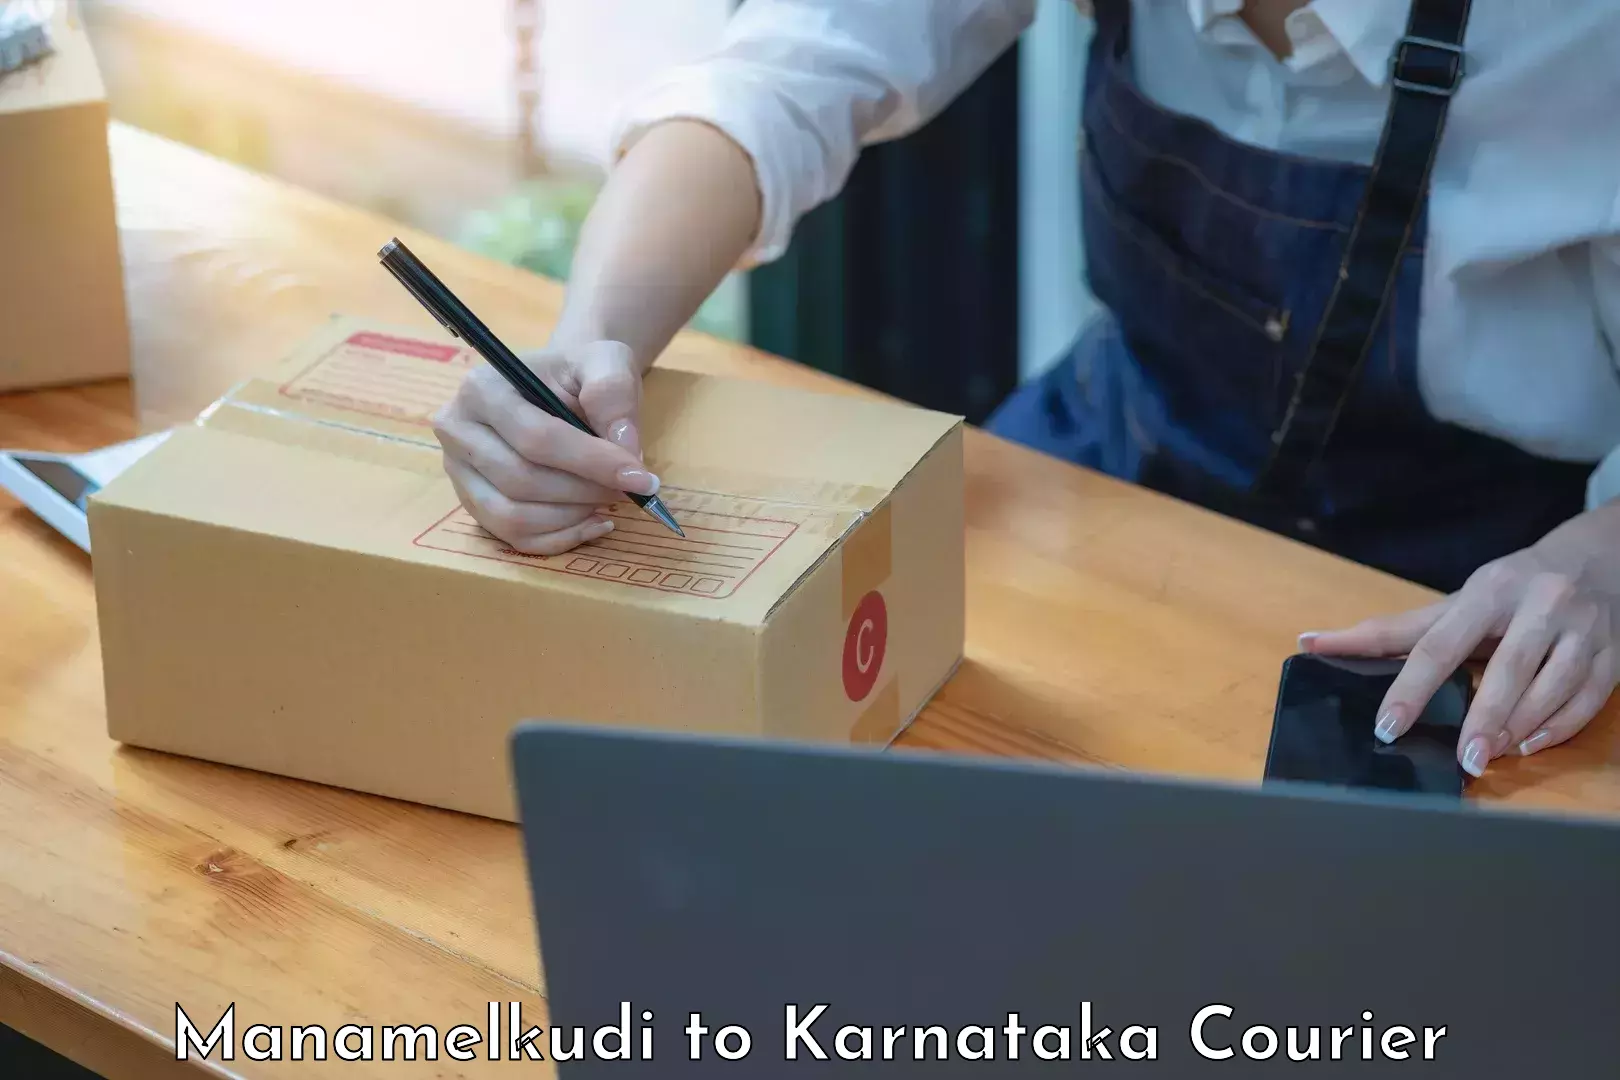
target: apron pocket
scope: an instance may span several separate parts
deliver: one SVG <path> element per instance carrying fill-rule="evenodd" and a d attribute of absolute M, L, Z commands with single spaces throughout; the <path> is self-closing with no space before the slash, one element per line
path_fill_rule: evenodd
<path fill-rule="evenodd" d="M 1123 201 L 1112 191 L 1096 166 L 1095 158 L 1088 147 L 1082 154 L 1082 205 L 1089 229 L 1096 218 L 1118 237 L 1138 249 L 1162 274 L 1167 283 L 1191 290 L 1270 342 L 1278 343 L 1286 332 L 1289 316 L 1284 309 L 1254 296 L 1235 283 L 1218 275 L 1172 245 L 1156 233 L 1154 229 L 1128 210 Z M 1141 296 L 1136 303 L 1151 304 L 1149 296 Z"/>
<path fill-rule="evenodd" d="M 1181 251 L 1131 211 L 1109 188 L 1088 149 L 1082 158 L 1081 205 L 1088 279 L 1093 293 L 1115 315 L 1135 362 L 1160 389 L 1174 422 L 1199 428 L 1234 461 L 1263 454 L 1263 445 L 1282 413 L 1289 315 L 1282 306 L 1265 301 Z"/>

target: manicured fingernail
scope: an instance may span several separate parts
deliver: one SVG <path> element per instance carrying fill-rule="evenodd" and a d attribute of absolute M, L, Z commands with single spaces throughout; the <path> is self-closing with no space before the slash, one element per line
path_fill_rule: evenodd
<path fill-rule="evenodd" d="M 657 494 L 660 487 L 659 478 L 645 470 L 628 468 L 620 470 L 617 477 L 621 489 L 629 493 L 650 496 Z"/>
<path fill-rule="evenodd" d="M 1375 729 L 1375 736 L 1382 742 L 1386 744 L 1392 744 L 1398 736 L 1400 721 L 1400 716 L 1396 710 L 1392 709 L 1384 712 L 1377 722 Z"/>
<path fill-rule="evenodd" d="M 1545 746 L 1551 736 L 1550 732 L 1543 730 L 1535 733 L 1520 743 L 1518 749 L 1521 756 L 1530 756 Z"/>
<path fill-rule="evenodd" d="M 592 522 L 590 526 L 587 530 L 588 537 L 595 538 L 605 535 L 613 530 L 615 524 L 610 520 L 598 520 Z"/>
<path fill-rule="evenodd" d="M 1307 632 L 1299 635 L 1298 642 L 1299 649 L 1303 652 L 1310 652 L 1312 649 L 1316 640 L 1320 635 L 1316 632 Z"/>
<path fill-rule="evenodd" d="M 1462 759 L 1462 766 L 1465 771 L 1476 778 L 1483 776 L 1488 759 L 1488 745 L 1485 739 L 1481 737 L 1476 737 L 1468 744 Z"/>

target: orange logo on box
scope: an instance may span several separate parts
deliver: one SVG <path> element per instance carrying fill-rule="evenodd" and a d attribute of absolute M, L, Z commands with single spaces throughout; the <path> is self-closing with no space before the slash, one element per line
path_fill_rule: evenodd
<path fill-rule="evenodd" d="M 876 684 L 885 656 L 887 640 L 887 615 L 885 602 L 879 592 L 873 591 L 866 594 L 857 605 L 847 629 L 842 662 L 843 681 L 846 694 L 851 701 L 858 702 L 866 698 Z"/>

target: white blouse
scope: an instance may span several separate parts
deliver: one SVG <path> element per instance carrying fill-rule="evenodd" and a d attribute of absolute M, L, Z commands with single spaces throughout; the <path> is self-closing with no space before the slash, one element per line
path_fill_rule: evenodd
<path fill-rule="evenodd" d="M 1612 0 L 1516 0 L 1474 3 L 1467 39 L 1468 76 L 1453 103 L 1433 176 L 1419 349 L 1419 381 L 1428 408 L 1442 420 L 1507 440 L 1541 456 L 1599 464 L 1588 491 L 1591 506 L 1620 496 L 1620 50 L 1620 4 Z M 615 134 L 620 147 L 651 124 L 670 118 L 701 119 L 727 133 L 753 157 L 763 198 L 764 224 L 745 266 L 781 255 L 800 217 L 839 192 L 863 146 L 908 134 L 938 113 L 1033 22 L 1037 0 L 747 0 L 712 57 L 668 73 L 633 99 Z M 1143 91 L 1165 108 L 1205 120 L 1237 140 L 1281 152 L 1366 163 L 1374 156 L 1389 99 L 1388 58 L 1404 30 L 1411 0 L 1316 0 L 1288 17 L 1292 57 L 1280 63 L 1238 18 L 1244 0 L 1133 0 L 1133 62 Z"/>

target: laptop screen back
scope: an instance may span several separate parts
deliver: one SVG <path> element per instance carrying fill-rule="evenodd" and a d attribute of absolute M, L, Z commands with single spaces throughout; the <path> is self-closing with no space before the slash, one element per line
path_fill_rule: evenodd
<path fill-rule="evenodd" d="M 532 727 L 515 737 L 515 761 L 552 1016 L 564 1038 L 630 1017 L 635 1049 L 649 1027 L 656 1060 L 560 1061 L 563 1078 L 875 1075 L 898 1077 L 1069 1075 L 1191 1076 L 1606 1076 L 1620 1052 L 1614 1013 L 1620 1001 L 1620 829 L 1387 797 L 1292 789 L 1243 790 L 1004 763 Z M 748 1054 L 730 1062 L 714 1046 L 723 1027 L 748 1032 Z M 694 1012 L 706 1034 L 688 1034 Z"/>

